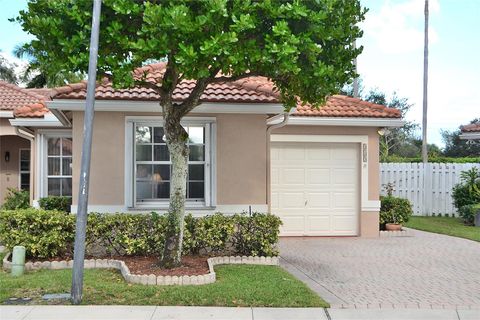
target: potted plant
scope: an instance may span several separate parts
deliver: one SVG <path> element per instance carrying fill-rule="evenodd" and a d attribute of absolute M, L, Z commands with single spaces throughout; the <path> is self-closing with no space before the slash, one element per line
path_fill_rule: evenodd
<path fill-rule="evenodd" d="M 393 196 L 393 185 L 394 184 L 390 183 L 385 186 L 385 188 L 387 195 L 381 197 L 380 222 L 380 227 L 382 230 L 393 231 L 400 231 L 402 228 L 402 224 L 408 221 L 410 217 L 413 213 L 412 207 L 409 200 Z"/>

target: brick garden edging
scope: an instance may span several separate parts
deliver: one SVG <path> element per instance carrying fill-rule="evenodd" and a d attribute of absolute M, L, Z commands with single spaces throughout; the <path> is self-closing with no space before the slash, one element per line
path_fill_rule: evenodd
<path fill-rule="evenodd" d="M 410 237 L 414 236 L 411 230 L 403 229 L 399 231 L 380 231 L 380 237 Z"/>
<path fill-rule="evenodd" d="M 157 276 L 153 274 L 147 275 L 139 275 L 131 274 L 129 269 L 125 262 L 120 260 L 104 259 L 86 259 L 84 262 L 85 269 L 100 269 L 111 268 L 119 270 L 126 282 L 130 283 L 148 285 L 200 285 L 214 283 L 216 280 L 216 274 L 214 270 L 214 266 L 224 264 L 241 264 L 264 265 L 279 265 L 279 257 L 228 256 L 207 258 L 209 270 L 209 274 L 188 276 L 189 275 L 179 276 Z M 25 262 L 25 269 L 28 271 L 46 269 L 55 270 L 72 268 L 73 264 L 73 260 L 63 261 Z M 8 253 L 3 260 L 3 268 L 7 270 L 11 269 L 11 263 L 8 259 L 12 253 Z"/>

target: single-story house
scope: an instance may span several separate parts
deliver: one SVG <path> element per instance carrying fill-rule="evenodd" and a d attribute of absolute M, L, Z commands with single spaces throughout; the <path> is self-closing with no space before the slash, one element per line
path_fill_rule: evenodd
<path fill-rule="evenodd" d="M 270 81 L 262 77 L 253 77 L 232 82 L 210 84 L 201 98 L 201 104 L 185 117 L 183 123 L 189 133 L 190 156 L 187 192 L 187 211 L 197 216 L 215 212 L 232 213 L 246 211 L 270 212 L 280 216 L 283 221 L 281 236 L 378 236 L 379 218 L 379 135 L 384 127 L 394 127 L 403 125 L 400 111 L 346 96 L 334 95 L 319 109 L 300 105 L 289 114 L 285 114 L 283 106 Z M 109 81 L 97 84 L 89 201 L 89 211 L 102 212 L 134 212 L 165 211 L 168 206 L 170 170 L 169 154 L 163 136 L 161 109 L 158 103 L 159 96 L 152 90 L 144 88 L 114 89 Z M 47 100 L 40 104 L 47 106 L 38 113 L 39 104 L 21 107 L 9 122 L 31 140 L 32 160 L 30 169 L 34 176 L 30 190 L 33 204 L 46 195 L 61 195 L 72 196 L 72 211 L 76 213 L 86 91 L 86 81 L 52 89 Z M 173 94 L 178 102 L 185 98 L 194 85 L 194 81 L 183 81 Z M 165 64 L 160 63 L 142 67 L 149 74 L 148 80 L 162 77 Z"/>
<path fill-rule="evenodd" d="M 464 125 L 460 127 L 461 132 L 460 137 L 460 139 L 474 141 L 480 141 L 480 123 L 474 123 L 472 124 Z"/>

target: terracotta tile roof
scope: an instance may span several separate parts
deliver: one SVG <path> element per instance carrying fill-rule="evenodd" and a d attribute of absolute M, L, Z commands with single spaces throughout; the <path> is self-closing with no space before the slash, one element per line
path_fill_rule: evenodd
<path fill-rule="evenodd" d="M 44 102 L 36 102 L 38 103 L 34 103 L 19 107 L 14 110 L 14 116 L 18 118 L 34 118 L 43 117 L 46 113 L 50 112 L 49 111 Z"/>
<path fill-rule="evenodd" d="M 279 103 L 280 99 L 279 93 L 273 89 L 273 83 L 264 77 L 249 77 L 238 81 L 209 84 L 201 97 L 201 102 L 257 103 Z M 326 105 L 319 109 L 299 105 L 293 116 L 345 117 L 368 117 L 397 118 L 401 117 L 400 111 L 357 99 L 338 95 L 334 95 L 328 99 Z M 138 87 L 127 89 L 114 89 L 109 81 L 104 81 L 96 86 L 96 99 L 103 100 L 159 101 L 159 96 L 153 89 Z M 57 99 L 86 99 L 86 81 L 81 82 L 53 89 L 52 98 Z M 156 63 L 135 70 L 134 77 L 155 83 L 162 79 L 165 69 L 165 63 Z M 195 80 L 184 80 L 175 89 L 173 97 L 175 101 L 181 101 L 187 97 L 195 85 Z"/>
<path fill-rule="evenodd" d="M 43 102 L 50 99 L 42 95 L 27 89 L 21 88 L 15 85 L 0 81 L 0 110 L 5 111 L 14 111 L 14 115 L 20 117 L 41 117 L 48 112 Z M 40 103 L 43 107 L 41 108 L 37 107 Z"/>
<path fill-rule="evenodd" d="M 361 100 L 361 99 L 340 95 L 333 95 L 327 99 L 327 102 L 321 108 L 314 108 L 309 105 L 303 106 L 301 105 L 297 106 L 297 109 L 293 116 L 331 117 L 360 117 L 383 118 L 401 118 L 401 113 L 398 109 L 388 108 L 384 106 Z"/>
<path fill-rule="evenodd" d="M 462 126 L 460 128 L 462 132 L 480 132 L 480 123 L 473 123 L 475 124 L 470 124 Z"/>

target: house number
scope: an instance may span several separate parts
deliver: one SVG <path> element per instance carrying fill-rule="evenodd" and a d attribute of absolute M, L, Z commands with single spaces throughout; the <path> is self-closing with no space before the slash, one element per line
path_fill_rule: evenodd
<path fill-rule="evenodd" d="M 368 158 L 368 155 L 367 144 L 363 144 L 362 148 L 363 148 L 362 152 L 363 158 L 363 162 L 366 163 Z"/>

